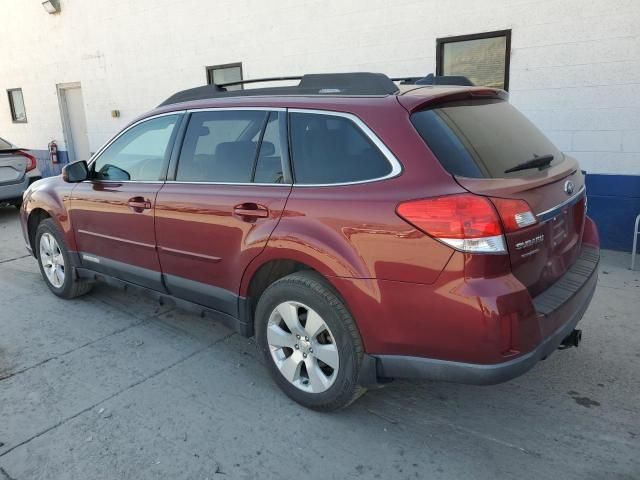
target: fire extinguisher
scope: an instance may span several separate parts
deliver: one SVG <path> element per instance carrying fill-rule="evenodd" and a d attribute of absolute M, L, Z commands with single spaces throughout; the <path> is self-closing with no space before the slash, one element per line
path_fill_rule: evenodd
<path fill-rule="evenodd" d="M 55 140 L 52 140 L 48 145 L 50 160 L 53 164 L 57 164 L 59 163 L 58 156 L 58 149 L 57 144 Z"/>

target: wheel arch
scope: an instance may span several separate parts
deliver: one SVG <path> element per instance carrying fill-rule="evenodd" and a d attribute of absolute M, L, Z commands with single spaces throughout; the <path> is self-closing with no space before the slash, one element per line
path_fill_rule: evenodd
<path fill-rule="evenodd" d="M 32 251 L 35 258 L 38 258 L 38 252 L 36 246 L 36 234 L 39 224 L 44 220 L 48 218 L 53 218 L 52 215 L 43 208 L 37 207 L 39 208 L 35 208 L 29 213 L 27 221 L 27 230 L 29 243 Z"/>
<path fill-rule="evenodd" d="M 349 308 L 348 302 L 331 280 L 331 275 L 327 273 L 327 268 L 311 258 L 301 258 L 297 256 L 282 256 L 263 259 L 259 262 L 254 261 L 247 269 L 243 277 L 240 291 L 241 295 L 240 316 L 251 331 L 245 333 L 249 336 L 254 335 L 254 316 L 258 300 L 266 289 L 276 281 L 290 274 L 302 271 L 313 272 L 326 281 L 329 286 L 341 299 L 347 308 Z"/>

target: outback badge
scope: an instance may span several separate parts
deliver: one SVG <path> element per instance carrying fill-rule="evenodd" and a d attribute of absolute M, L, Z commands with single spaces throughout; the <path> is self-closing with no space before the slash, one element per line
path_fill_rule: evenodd
<path fill-rule="evenodd" d="M 515 247 L 518 250 L 531 247 L 539 244 L 543 242 L 544 240 L 544 234 L 542 234 L 530 239 L 516 243 Z"/>

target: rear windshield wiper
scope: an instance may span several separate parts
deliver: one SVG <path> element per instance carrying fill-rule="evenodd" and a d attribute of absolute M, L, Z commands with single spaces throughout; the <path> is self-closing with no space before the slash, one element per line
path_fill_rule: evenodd
<path fill-rule="evenodd" d="M 546 154 L 541 156 L 538 156 L 534 154 L 534 158 L 510 168 L 504 171 L 504 173 L 509 173 L 528 169 L 535 168 L 540 168 L 548 166 L 554 159 L 554 155 L 550 154 Z"/>

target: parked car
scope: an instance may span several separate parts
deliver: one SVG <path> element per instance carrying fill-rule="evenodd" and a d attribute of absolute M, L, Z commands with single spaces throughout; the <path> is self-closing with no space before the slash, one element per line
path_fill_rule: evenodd
<path fill-rule="evenodd" d="M 136 119 L 99 150 L 90 161 L 66 165 L 61 176 L 42 180 L 28 190 L 21 213 L 25 244 L 38 260 L 45 281 L 53 293 L 66 299 L 87 293 L 95 281 L 146 291 L 161 299 L 216 317 L 244 336 L 254 336 L 274 381 L 294 400 L 313 409 L 330 410 L 350 405 L 367 388 L 393 378 L 418 378 L 475 384 L 494 384 L 519 376 L 560 347 L 577 346 L 581 338 L 577 326 L 596 289 L 599 242 L 595 223 L 586 216 L 585 178 L 576 160 L 562 153 L 507 100 L 504 91 L 482 87 L 397 85 L 383 74 L 305 75 L 298 86 L 226 92 L 213 85 L 176 93 L 156 109 Z"/>
<path fill-rule="evenodd" d="M 37 167 L 37 159 L 27 150 L 19 148 L 0 137 L 0 204 L 7 203 L 14 205 L 19 208 L 22 203 L 22 197 L 24 192 L 33 182 L 42 178 L 41 174 Z"/>

